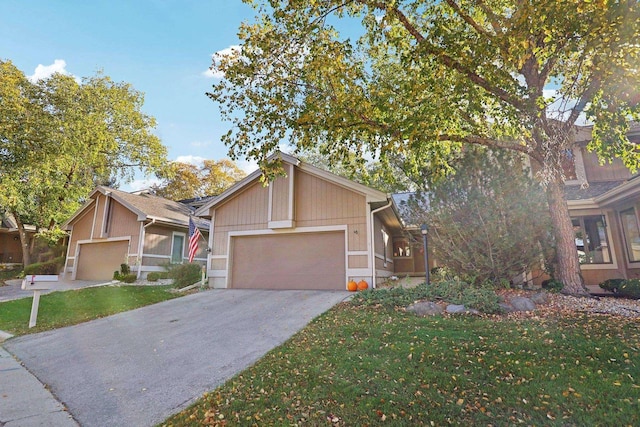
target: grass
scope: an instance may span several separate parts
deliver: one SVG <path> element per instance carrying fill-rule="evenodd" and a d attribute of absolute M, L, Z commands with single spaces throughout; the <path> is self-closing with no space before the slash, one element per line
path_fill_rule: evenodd
<path fill-rule="evenodd" d="M 192 406 L 165 421 L 165 426 L 210 425 L 307 425 L 361 426 L 388 425 L 401 426 L 424 425 L 617 425 L 640 425 L 640 323 L 634 320 L 591 315 L 560 316 L 551 318 L 510 320 L 498 317 L 444 317 L 420 318 L 399 310 L 387 310 L 344 303 L 321 316 L 283 345 L 273 350 L 253 366 L 202 398 Z"/>
<path fill-rule="evenodd" d="M 0 286 L 1 286 L 5 285 L 4 281 L 7 280 L 18 278 L 18 276 L 22 270 L 21 269 L 17 269 L 5 270 L 0 269 Z"/>
<path fill-rule="evenodd" d="M 39 332 L 76 324 L 122 312 L 174 298 L 180 296 L 167 291 L 172 286 L 105 286 L 52 293 L 41 295 L 37 321 L 37 325 L 33 328 L 28 328 L 30 314 L 32 302 L 32 297 L 9 301 L 0 303 L 0 329 L 15 335 L 20 335 Z"/>

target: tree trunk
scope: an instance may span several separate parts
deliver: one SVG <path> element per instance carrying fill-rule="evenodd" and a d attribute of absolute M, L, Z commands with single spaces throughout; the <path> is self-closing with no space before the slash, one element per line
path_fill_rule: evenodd
<path fill-rule="evenodd" d="M 25 267 L 31 263 L 29 247 L 29 241 L 28 236 L 25 230 L 24 225 L 16 212 L 12 212 L 12 214 L 15 219 L 17 226 L 21 244 L 23 265 Z"/>
<path fill-rule="evenodd" d="M 546 192 L 556 244 L 557 264 L 555 274 L 555 278 L 563 283 L 564 287 L 562 293 L 579 296 L 589 296 L 580 271 L 580 267 L 573 229 L 567 203 L 565 199 L 563 190 L 564 184 L 561 177 L 556 177 L 547 186 Z"/>

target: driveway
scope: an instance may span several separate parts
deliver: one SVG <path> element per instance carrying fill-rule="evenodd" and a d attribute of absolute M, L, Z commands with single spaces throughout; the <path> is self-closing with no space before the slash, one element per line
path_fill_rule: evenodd
<path fill-rule="evenodd" d="M 347 297 L 347 292 L 311 291 L 210 290 L 79 325 L 33 335 L 14 338 L 4 343 L 5 348 L 19 358 L 40 381 L 46 384 L 82 426 L 130 425 L 151 427 L 191 404 L 205 392 L 215 388 L 262 357 L 266 352 L 282 343 L 311 320 Z"/>

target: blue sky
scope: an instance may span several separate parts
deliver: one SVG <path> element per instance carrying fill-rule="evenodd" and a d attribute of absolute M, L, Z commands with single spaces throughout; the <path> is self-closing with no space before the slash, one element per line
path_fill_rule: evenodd
<path fill-rule="evenodd" d="M 238 44 L 237 31 L 242 21 L 252 21 L 255 15 L 253 9 L 237 0 L 0 0 L 0 58 L 11 61 L 28 76 L 45 75 L 55 70 L 81 77 L 94 75 L 99 69 L 116 81 L 126 81 L 145 94 L 144 112 L 155 117 L 158 122 L 156 133 L 168 149 L 170 160 L 194 161 L 198 158 L 217 159 L 227 157 L 227 149 L 219 139 L 228 129 L 229 124 L 220 120 L 217 106 L 205 96 L 214 81 L 213 77 L 204 75 L 211 63 L 211 54 Z M 121 187 L 126 190 L 138 189 L 146 184 L 140 181 Z M 240 161 L 239 166 L 248 171 L 256 167 Z"/>

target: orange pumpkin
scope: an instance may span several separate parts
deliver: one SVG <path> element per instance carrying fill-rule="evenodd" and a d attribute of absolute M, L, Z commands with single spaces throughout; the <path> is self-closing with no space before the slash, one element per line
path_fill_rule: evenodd
<path fill-rule="evenodd" d="M 361 280 L 357 285 L 357 290 L 359 291 L 363 291 L 367 289 L 368 289 L 368 284 L 365 280 Z"/>
<path fill-rule="evenodd" d="M 356 282 L 352 280 L 351 279 L 348 283 L 347 287 L 348 291 L 353 292 L 354 292 L 357 290 L 357 286 L 358 286 Z"/>

